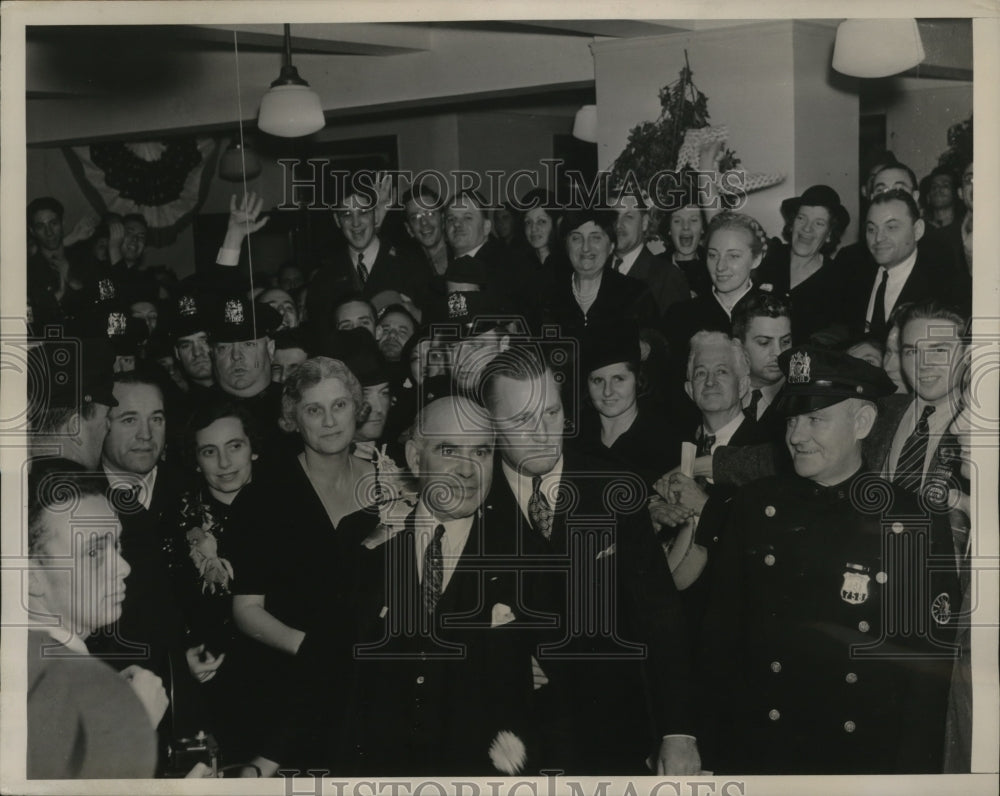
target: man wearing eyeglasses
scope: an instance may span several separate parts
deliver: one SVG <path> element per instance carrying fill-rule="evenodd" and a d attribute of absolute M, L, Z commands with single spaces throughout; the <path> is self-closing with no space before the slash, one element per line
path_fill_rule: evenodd
<path fill-rule="evenodd" d="M 405 261 L 397 255 L 396 249 L 380 238 L 378 233 L 386 212 L 386 207 L 361 191 L 352 191 L 349 187 L 347 194 L 334 210 L 334 221 L 345 240 L 345 246 L 334 252 L 331 262 L 319 269 L 310 285 L 307 297 L 307 316 L 312 319 L 322 319 L 328 317 L 334 305 L 347 294 L 358 293 L 369 299 L 384 291 L 396 291 L 419 307 L 424 304 L 429 280 L 427 270 Z"/>

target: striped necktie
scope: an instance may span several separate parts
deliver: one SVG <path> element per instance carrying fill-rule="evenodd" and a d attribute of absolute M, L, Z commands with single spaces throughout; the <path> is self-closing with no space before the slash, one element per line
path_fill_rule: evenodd
<path fill-rule="evenodd" d="M 423 561 L 423 577 L 421 585 L 422 600 L 425 612 L 432 616 L 443 591 L 443 561 L 442 540 L 445 530 L 443 525 L 437 524 L 434 535 L 424 552 Z"/>
<path fill-rule="evenodd" d="M 529 518 L 534 529 L 542 534 L 544 538 L 549 539 L 552 533 L 553 513 L 549 501 L 541 490 L 542 476 L 534 476 L 532 480 L 532 494 L 528 502 L 528 508 Z"/>
<path fill-rule="evenodd" d="M 362 288 L 366 285 L 369 277 L 369 271 L 364 262 L 364 254 L 359 252 L 357 260 L 357 269 Z"/>
<path fill-rule="evenodd" d="M 927 449 L 929 432 L 928 418 L 935 410 L 934 406 L 929 405 L 924 408 L 914 430 L 905 441 L 899 456 L 893 481 L 898 487 L 915 493 L 919 492 L 922 480 Z"/>

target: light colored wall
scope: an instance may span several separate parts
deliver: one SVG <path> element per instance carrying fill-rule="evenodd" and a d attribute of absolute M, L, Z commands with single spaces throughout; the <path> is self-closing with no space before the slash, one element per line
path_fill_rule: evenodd
<path fill-rule="evenodd" d="M 459 118 L 459 156 L 461 168 L 479 173 L 483 178 L 489 170 L 502 171 L 506 177 L 495 181 L 495 188 L 491 189 L 487 181 L 481 193 L 489 199 L 506 200 L 507 180 L 517 170 L 529 171 L 535 176 L 518 178 L 511 188 L 518 199 L 533 187 L 552 188 L 547 183 L 547 171 L 540 166 L 541 159 L 553 158 L 553 135 L 572 133 L 573 118 L 569 117 L 502 112 L 462 114 Z"/>
<path fill-rule="evenodd" d="M 599 111 L 598 154 L 599 168 L 609 168 L 625 146 L 630 128 L 644 120 L 655 120 L 660 114 L 658 91 L 678 78 L 687 51 L 695 85 L 707 96 L 711 124 L 729 126 L 729 146 L 734 149 L 749 172 L 780 172 L 786 175 L 786 183 L 750 195 L 745 211 L 756 217 L 771 234 L 779 234 L 782 225 L 778 205 L 796 183 L 796 133 L 793 22 L 779 22 L 595 44 L 597 103 Z"/>
<path fill-rule="evenodd" d="M 899 92 L 885 109 L 888 147 L 904 163 L 910 166 L 920 179 L 928 174 L 937 164 L 939 155 L 948 148 L 947 133 L 949 127 L 968 118 L 973 108 L 973 89 L 971 83 L 948 84 L 943 81 L 934 81 L 935 85 L 927 87 L 913 87 L 909 90 Z M 918 81 L 907 81 L 911 86 Z"/>

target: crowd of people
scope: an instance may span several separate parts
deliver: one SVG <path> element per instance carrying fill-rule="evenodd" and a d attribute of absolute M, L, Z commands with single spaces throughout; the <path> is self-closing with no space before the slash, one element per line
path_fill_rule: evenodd
<path fill-rule="evenodd" d="M 401 197 L 407 240 L 383 238 L 385 207 L 348 191 L 332 214 L 344 242 L 313 268 L 298 261 L 244 283 L 238 263 L 248 237 L 267 224 L 263 196 L 234 197 L 218 258 L 182 281 L 146 264 L 144 217 L 114 217 L 64 233 L 62 204 L 48 196 L 29 203 L 28 322 L 35 337 L 29 395 L 31 431 L 28 776 L 45 778 L 177 776 L 227 767 L 248 776 L 323 769 L 334 775 L 617 775 L 942 773 L 970 770 L 971 690 L 968 639 L 970 530 L 967 393 L 971 261 L 972 163 L 961 176 L 935 172 L 921 185 L 909 168 L 888 155 L 866 176 L 859 242 L 842 245 L 850 214 L 833 188 L 818 184 L 780 203 L 785 228 L 774 238 L 752 217 L 695 197 L 665 215 L 634 194 L 589 206 L 561 206 L 544 190 L 521 198 L 528 212 L 491 207 L 472 189 L 445 198 L 418 184 Z M 667 250 L 655 255 L 647 242 L 659 234 Z"/>

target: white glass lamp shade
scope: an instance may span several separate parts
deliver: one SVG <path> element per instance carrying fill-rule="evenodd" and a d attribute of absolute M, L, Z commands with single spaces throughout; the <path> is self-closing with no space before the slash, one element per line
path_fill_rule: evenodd
<path fill-rule="evenodd" d="M 833 68 L 842 74 L 864 78 L 880 78 L 905 72 L 921 63 L 926 58 L 916 19 L 909 18 L 896 19 L 848 19 L 840 23 L 837 31 L 832 62 Z"/>
<path fill-rule="evenodd" d="M 285 84 L 272 86 L 261 100 L 258 118 L 258 129 L 272 135 L 291 138 L 305 136 L 324 128 L 325 120 L 319 97 L 308 85 Z"/>
<path fill-rule="evenodd" d="M 576 114 L 572 134 L 577 139 L 592 143 L 597 143 L 597 105 L 584 105 Z"/>

